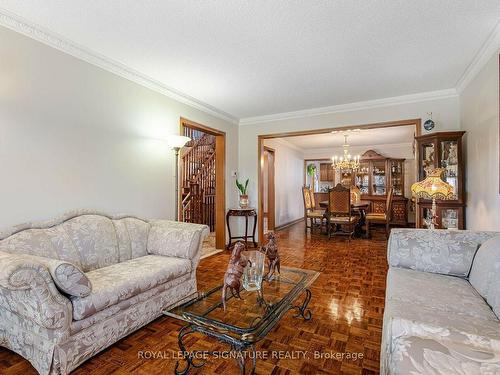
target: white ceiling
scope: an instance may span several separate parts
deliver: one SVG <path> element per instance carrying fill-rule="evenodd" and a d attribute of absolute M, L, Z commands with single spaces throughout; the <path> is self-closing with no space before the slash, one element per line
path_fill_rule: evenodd
<path fill-rule="evenodd" d="M 388 145 L 391 144 L 407 144 L 412 142 L 414 138 L 415 126 L 408 126 L 392 127 L 351 131 L 309 135 L 282 138 L 286 141 L 303 150 L 341 147 L 344 143 L 344 134 L 348 134 L 348 144 L 353 147 L 360 146 Z"/>
<path fill-rule="evenodd" d="M 65 39 L 135 70 L 167 86 L 239 118 L 300 110 L 444 89 L 453 88 L 495 27 L 500 17 L 500 0 L 494 0 L 273 0 L 169 0 L 138 1 L 134 0 L 0 0 L 0 7 L 61 36 Z"/>

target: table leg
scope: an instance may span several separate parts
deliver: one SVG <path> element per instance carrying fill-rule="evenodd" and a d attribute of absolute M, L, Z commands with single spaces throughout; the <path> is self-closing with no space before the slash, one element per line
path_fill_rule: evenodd
<path fill-rule="evenodd" d="M 244 239 L 245 243 L 245 248 L 248 248 L 248 243 L 247 245 L 248 241 L 248 217 L 249 216 L 245 215 L 245 235 Z"/>
<path fill-rule="evenodd" d="M 243 375 L 246 375 L 247 371 L 246 360 L 250 356 L 252 363 L 249 374 L 255 374 L 256 360 L 255 345 L 247 342 L 241 341 L 226 334 L 215 330 L 194 324 L 189 324 L 181 329 L 178 336 L 178 344 L 183 356 L 182 358 L 186 363 L 184 370 L 179 370 L 181 360 L 177 361 L 174 371 L 175 375 L 188 375 L 190 368 L 199 368 L 204 366 L 205 362 L 195 363 L 194 358 L 201 353 L 205 359 L 207 355 L 213 355 L 220 352 L 214 351 L 206 351 L 201 350 L 197 351 L 188 351 L 183 342 L 184 337 L 194 332 L 198 332 L 210 337 L 214 338 L 220 342 L 230 345 L 231 354 L 234 354 L 234 358 L 237 362 Z"/>
<path fill-rule="evenodd" d="M 246 367 L 246 363 L 247 353 L 250 353 L 251 358 L 252 362 L 252 366 L 249 373 L 251 375 L 255 374 L 256 362 L 256 357 L 255 346 L 251 345 L 246 347 L 241 347 L 233 344 L 232 349 L 237 354 L 236 359 L 241 371 L 241 375 L 247 375 Z"/>
<path fill-rule="evenodd" d="M 178 344 L 179 348 L 182 353 L 183 358 L 186 363 L 186 367 L 182 370 L 179 370 L 180 360 L 177 360 L 174 371 L 174 375 L 184 375 L 188 374 L 191 367 L 195 368 L 199 368 L 205 365 L 205 362 L 195 363 L 193 357 L 194 352 L 188 352 L 183 342 L 184 337 L 194 332 L 191 325 L 187 325 L 182 328 L 179 333 L 178 338 Z"/>
<path fill-rule="evenodd" d="M 254 216 L 254 220 L 253 229 L 252 238 L 254 246 L 255 247 L 257 247 L 257 242 L 255 240 L 255 235 L 257 223 L 257 212 Z"/>
<path fill-rule="evenodd" d="M 366 213 L 364 209 L 360 209 L 359 208 L 360 218 L 358 222 L 355 227 L 355 232 L 356 236 L 363 237 L 364 233 L 362 228 L 364 224 L 365 226 L 365 219 Z"/>
<path fill-rule="evenodd" d="M 229 211 L 226 215 L 226 222 L 228 230 L 229 241 L 227 247 L 229 250 L 231 246 L 231 232 L 229 218 L 230 218 Z"/>
<path fill-rule="evenodd" d="M 311 291 L 309 289 L 305 289 L 305 291 L 306 295 L 302 304 L 303 305 L 299 305 L 291 306 L 290 309 L 295 309 L 299 312 L 294 316 L 297 317 L 301 316 L 304 320 L 308 321 L 312 318 L 312 314 L 310 310 L 307 307 L 311 299 L 312 295 Z"/>

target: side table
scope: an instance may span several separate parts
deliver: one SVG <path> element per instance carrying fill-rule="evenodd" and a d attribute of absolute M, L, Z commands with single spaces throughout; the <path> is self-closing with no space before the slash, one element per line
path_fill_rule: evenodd
<path fill-rule="evenodd" d="M 230 208 L 226 215 L 226 221 L 228 230 L 229 238 L 229 242 L 227 246 L 227 250 L 231 248 L 233 239 L 244 239 L 246 247 L 248 243 L 248 239 L 252 240 L 254 247 L 257 247 L 257 243 L 255 240 L 255 234 L 257 223 L 257 213 L 255 208 L 249 207 L 247 208 Z M 245 236 L 232 236 L 231 232 L 230 223 L 230 216 L 239 217 L 245 217 Z M 248 227 L 249 217 L 254 217 L 252 236 L 248 235 Z"/>

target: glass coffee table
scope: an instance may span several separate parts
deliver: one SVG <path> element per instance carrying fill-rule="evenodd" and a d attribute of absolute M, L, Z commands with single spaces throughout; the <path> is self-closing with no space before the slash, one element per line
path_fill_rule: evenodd
<path fill-rule="evenodd" d="M 216 339 L 230 346 L 231 357 L 236 359 L 243 375 L 246 374 L 246 359 L 252 359 L 250 373 L 254 373 L 256 364 L 255 343 L 266 336 L 289 310 L 296 310 L 296 317 L 301 317 L 306 320 L 310 320 L 313 314 L 307 307 L 311 298 L 310 285 L 316 280 L 320 273 L 316 271 L 286 267 L 282 267 L 280 276 L 270 281 L 263 281 L 261 290 L 252 292 L 242 289 L 240 294 L 243 299 L 234 298 L 228 289 L 226 307 L 224 312 L 221 299 L 222 284 L 206 292 L 198 292 L 184 299 L 173 308 L 163 311 L 166 315 L 189 323 L 181 329 L 178 336 L 178 344 L 182 356 L 177 362 L 175 368 L 175 375 L 183 375 L 188 373 L 191 367 L 198 368 L 203 366 L 205 362 L 197 360 L 201 354 L 210 354 L 210 352 L 187 350 L 183 341 L 185 336 L 195 332 L 199 332 Z M 295 301 L 301 294 L 305 294 L 301 303 L 295 305 Z M 185 362 L 184 369 L 179 369 L 181 360 Z"/>

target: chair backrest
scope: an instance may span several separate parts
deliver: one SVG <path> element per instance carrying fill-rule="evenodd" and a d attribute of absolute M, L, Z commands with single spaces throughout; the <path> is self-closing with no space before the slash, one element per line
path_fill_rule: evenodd
<path fill-rule="evenodd" d="M 304 203 L 304 207 L 305 213 L 306 213 L 313 208 L 312 204 L 311 195 L 311 191 L 308 186 L 303 186 L 302 189 L 303 199 Z"/>
<path fill-rule="evenodd" d="M 392 210 L 393 192 L 394 190 L 392 186 L 391 186 L 388 191 L 387 193 L 386 206 L 386 212 L 385 210 L 386 216 L 386 220 L 389 221 L 392 219 Z"/>
<path fill-rule="evenodd" d="M 309 188 L 310 192 L 311 202 L 311 207 L 313 210 L 316 209 L 316 204 L 314 192 L 312 187 Z"/>
<path fill-rule="evenodd" d="M 333 188 L 329 190 L 329 199 L 328 210 L 329 214 L 336 216 L 350 216 L 351 212 L 351 196 L 350 189 L 343 186 L 339 183 Z"/>

